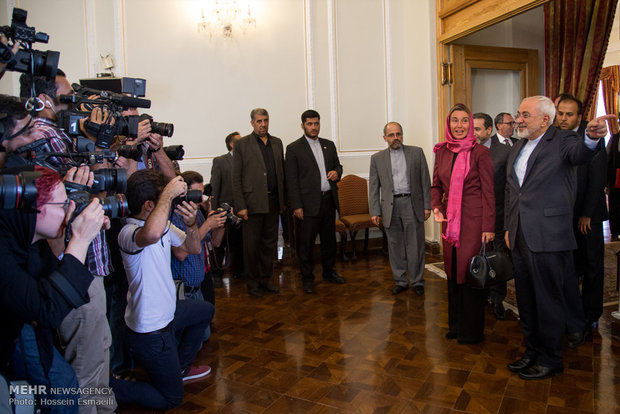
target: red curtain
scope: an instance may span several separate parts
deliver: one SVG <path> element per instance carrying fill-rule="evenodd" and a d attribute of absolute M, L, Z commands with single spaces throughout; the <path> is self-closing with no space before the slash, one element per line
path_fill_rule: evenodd
<path fill-rule="evenodd" d="M 545 94 L 553 99 L 561 93 L 572 93 L 584 103 L 584 114 L 588 112 L 596 93 L 599 76 L 605 55 L 618 0 L 552 0 L 544 5 L 545 25 Z"/>
<path fill-rule="evenodd" d="M 617 65 L 602 68 L 600 76 L 600 80 L 602 83 L 602 90 L 606 114 L 611 114 L 618 115 L 618 95 L 620 88 L 619 80 L 620 76 L 620 67 Z M 611 135 L 613 135 L 619 132 L 618 121 L 616 120 L 607 120 Z"/>

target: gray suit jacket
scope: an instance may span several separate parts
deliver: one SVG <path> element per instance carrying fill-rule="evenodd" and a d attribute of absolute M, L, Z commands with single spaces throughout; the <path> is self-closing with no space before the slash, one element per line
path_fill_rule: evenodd
<path fill-rule="evenodd" d="M 247 209 L 249 214 L 264 214 L 269 213 L 269 204 L 267 184 L 267 172 L 261 151 L 255 135 L 253 133 L 236 141 L 233 156 L 233 193 L 234 205 L 236 212 Z M 285 207 L 284 162 L 284 154 L 282 142 L 279 138 L 270 135 L 272 150 L 274 155 L 280 211 Z"/>
<path fill-rule="evenodd" d="M 369 210 L 371 216 L 381 216 L 385 227 L 389 228 L 391 221 L 393 205 L 393 187 L 392 170 L 389 149 L 387 148 L 371 156 L 369 184 Z M 422 149 L 418 147 L 403 145 L 408 172 L 413 210 L 416 218 L 420 222 L 424 222 L 425 218 L 424 210 L 431 210 L 430 179 L 427 163 Z"/>
<path fill-rule="evenodd" d="M 222 203 L 227 203 L 234 207 L 232 189 L 232 178 L 233 156 L 229 153 L 214 158 L 211 171 L 211 178 L 210 182 L 212 186 L 212 193 L 213 197 L 212 202 L 212 208 L 216 209 L 220 207 Z"/>

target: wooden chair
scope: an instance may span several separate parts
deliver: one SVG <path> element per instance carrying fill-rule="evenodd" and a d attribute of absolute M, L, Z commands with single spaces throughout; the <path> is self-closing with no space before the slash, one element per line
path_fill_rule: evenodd
<path fill-rule="evenodd" d="M 336 218 L 335 221 L 335 231 L 340 234 L 340 256 L 343 261 L 348 261 L 349 259 L 346 253 L 346 245 L 348 236 L 347 235 L 347 230 L 346 226 L 340 219 Z"/>
<path fill-rule="evenodd" d="M 363 251 L 366 252 L 368 247 L 369 227 L 377 227 L 372 222 L 369 212 L 368 193 L 367 183 L 364 178 L 354 175 L 346 175 L 338 183 L 339 192 L 340 218 L 350 232 L 353 252 L 352 257 L 353 261 L 357 259 L 355 244 L 355 238 L 358 231 L 364 229 L 365 233 L 364 246 Z"/>

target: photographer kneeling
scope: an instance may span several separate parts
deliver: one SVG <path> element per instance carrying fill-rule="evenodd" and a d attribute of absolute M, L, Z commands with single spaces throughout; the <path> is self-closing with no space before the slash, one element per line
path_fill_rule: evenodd
<path fill-rule="evenodd" d="M 183 396 L 183 380 L 203 377 L 209 373 L 208 367 L 190 367 L 201 346 L 203 335 L 214 314 L 214 306 L 207 302 L 188 299 L 177 302 L 176 291 L 171 272 L 171 245 L 192 254 L 201 253 L 201 237 L 196 221 L 197 206 L 192 202 L 182 201 L 174 210 L 181 215 L 187 228 L 187 234 L 169 222 L 171 205 L 176 204 L 175 199 L 186 194 L 187 185 L 180 176 L 168 181 L 164 176 L 151 170 L 139 170 L 128 179 L 127 186 L 128 205 L 134 215 L 127 220 L 118 237 L 129 286 L 125 319 L 130 331 L 131 352 L 135 361 L 144 367 L 151 383 L 137 382 L 126 382 L 117 389 L 119 380 L 111 378 L 110 383 L 119 402 L 133 403 L 156 409 L 169 409 L 181 404 Z"/>
<path fill-rule="evenodd" d="M 2 332 L 0 343 L 0 372 L 11 379 L 27 379 L 31 385 L 44 385 L 48 387 L 78 387 L 74 371 L 53 345 L 54 331 L 70 311 L 90 301 L 87 292 L 93 278 L 84 264 L 88 246 L 107 221 L 98 200 L 93 200 L 72 222 L 70 239 L 60 261 L 52 251 L 46 239 L 54 239 L 64 234 L 65 228 L 75 209 L 75 203 L 67 199 L 65 188 L 57 172 L 37 166 L 34 171 L 41 175 L 33 181 L 36 188 L 36 211 L 25 206 L 20 209 L 0 209 L 0 250 L 2 254 L 3 270 L 0 274 L 0 328 Z M 72 408 L 77 412 L 77 395 L 46 395 L 47 399 L 76 399 Z M 13 353 L 12 364 L 8 363 Z M 14 129 L 6 124 L 9 130 Z"/>

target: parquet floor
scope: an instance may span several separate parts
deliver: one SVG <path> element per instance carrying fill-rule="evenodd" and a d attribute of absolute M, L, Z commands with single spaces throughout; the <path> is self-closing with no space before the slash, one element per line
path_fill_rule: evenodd
<path fill-rule="evenodd" d="M 198 362 L 212 366 L 212 373 L 204 380 L 185 385 L 185 400 L 173 413 L 551 413 L 620 413 L 620 342 L 611 339 L 613 324 L 610 314 L 616 307 L 607 307 L 595 337 L 579 348 L 565 350 L 565 373 L 550 379 L 527 382 L 506 370 L 506 364 L 522 356 L 521 334 L 517 319 L 510 313 L 505 321 L 497 321 L 487 308 L 485 342 L 477 345 L 460 345 L 444 338 L 447 328 L 447 292 L 445 280 L 426 272 L 426 294 L 421 298 L 410 289 L 395 297 L 390 293 L 393 283 L 387 258 L 377 251 L 359 259 L 356 263 L 337 263 L 337 271 L 347 279 L 345 286 L 316 282 L 314 295 L 303 294 L 295 262 L 287 256 L 277 267 L 273 281 L 281 288 L 280 294 L 267 294 L 261 299 L 250 298 L 242 281 L 225 278 L 223 289 L 217 289 L 216 312 L 212 337 L 199 353 Z M 118 413 L 147 413 L 133 407 L 121 407 Z"/>

